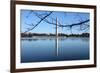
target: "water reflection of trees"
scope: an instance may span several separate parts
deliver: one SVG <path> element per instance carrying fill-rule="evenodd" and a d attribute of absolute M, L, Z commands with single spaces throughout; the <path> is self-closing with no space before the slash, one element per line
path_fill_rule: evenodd
<path fill-rule="evenodd" d="M 81 38 L 82 41 L 89 41 L 91 39 L 87 38 Z"/>
<path fill-rule="evenodd" d="M 70 37 L 64 38 L 66 37 L 60 37 L 59 39 L 58 37 L 59 41 L 66 41 L 68 40 L 73 41 L 77 40 L 84 41 L 89 41 L 89 37 Z M 57 38 L 21 38 L 22 41 L 52 41 L 56 39 Z"/>

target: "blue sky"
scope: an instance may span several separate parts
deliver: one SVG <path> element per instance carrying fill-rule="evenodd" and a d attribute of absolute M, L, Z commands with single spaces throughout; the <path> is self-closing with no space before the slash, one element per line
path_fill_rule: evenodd
<path fill-rule="evenodd" d="M 74 23 L 79 23 L 80 21 L 84 21 L 90 18 L 90 14 L 88 13 L 80 12 L 82 13 L 76 12 L 62 12 L 58 11 L 56 12 L 54 11 L 50 16 L 45 19 L 49 20 L 51 22 L 55 23 L 54 19 L 53 21 L 52 18 L 55 19 L 57 18 L 59 22 L 63 25 L 70 25 Z M 36 11 L 32 12 L 32 10 L 22 10 L 20 11 L 21 17 L 21 21 L 20 19 L 21 23 L 20 21 L 21 25 L 21 32 L 23 32 L 27 31 L 27 28 L 31 28 L 33 27 L 29 25 L 32 24 L 36 25 L 35 24 L 39 21 L 40 21 L 40 17 L 39 19 L 34 13 L 35 12 L 39 14 L 42 14 L 47 13 L 48 15 L 49 11 Z M 32 30 L 28 32 L 39 33 L 55 33 L 55 25 L 49 24 L 44 21 L 42 21 L 39 25 Z M 72 29 L 72 33 L 78 34 L 77 33 L 89 32 L 89 29 L 83 30 L 85 31 L 80 31 L 79 28 L 81 26 L 77 26 L 72 28 Z M 63 28 L 63 29 L 59 27 L 58 30 L 59 33 L 63 33 L 70 34 L 71 33 L 71 29 L 70 31 L 69 28 Z M 90 22 L 86 23 L 89 24 L 89 23 Z"/>

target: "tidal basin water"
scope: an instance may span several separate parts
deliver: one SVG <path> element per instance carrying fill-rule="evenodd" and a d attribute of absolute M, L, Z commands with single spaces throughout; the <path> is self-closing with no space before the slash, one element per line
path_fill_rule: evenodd
<path fill-rule="evenodd" d="M 58 39 L 58 41 L 57 43 L 57 39 L 53 38 L 47 38 L 45 39 L 41 38 L 37 39 L 29 38 L 22 38 L 21 41 L 21 63 L 25 63 L 36 62 L 41 62 L 56 61 L 62 61 L 67 60 L 65 61 L 78 60 L 88 60 L 89 58 L 89 38 L 87 37 L 68 37 L 66 38 L 62 38 Z"/>

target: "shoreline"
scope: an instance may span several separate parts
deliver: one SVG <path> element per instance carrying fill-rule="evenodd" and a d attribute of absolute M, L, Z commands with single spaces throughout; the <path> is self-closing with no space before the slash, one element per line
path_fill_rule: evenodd
<path fill-rule="evenodd" d="M 71 38 L 72 39 L 85 38 L 90 38 L 88 37 L 56 37 L 58 38 L 54 37 L 45 37 L 41 36 L 43 37 L 37 36 L 39 37 L 21 37 L 21 40 L 48 40 L 46 39 L 52 40 L 56 39 L 60 40 L 69 39 Z"/>

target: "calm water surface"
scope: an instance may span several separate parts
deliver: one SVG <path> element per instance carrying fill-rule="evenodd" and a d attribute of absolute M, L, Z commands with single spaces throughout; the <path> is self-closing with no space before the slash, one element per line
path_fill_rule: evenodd
<path fill-rule="evenodd" d="M 68 38 L 58 39 L 58 50 L 57 48 L 56 39 L 42 39 L 44 38 L 36 39 L 29 38 L 27 39 L 21 39 L 21 61 L 22 63 L 31 62 L 39 62 L 54 61 L 62 61 L 67 60 L 65 61 L 70 60 L 84 60 L 89 59 L 89 38 L 84 38 L 76 37 L 78 38 L 72 37 L 69 38 L 68 36 Z"/>

